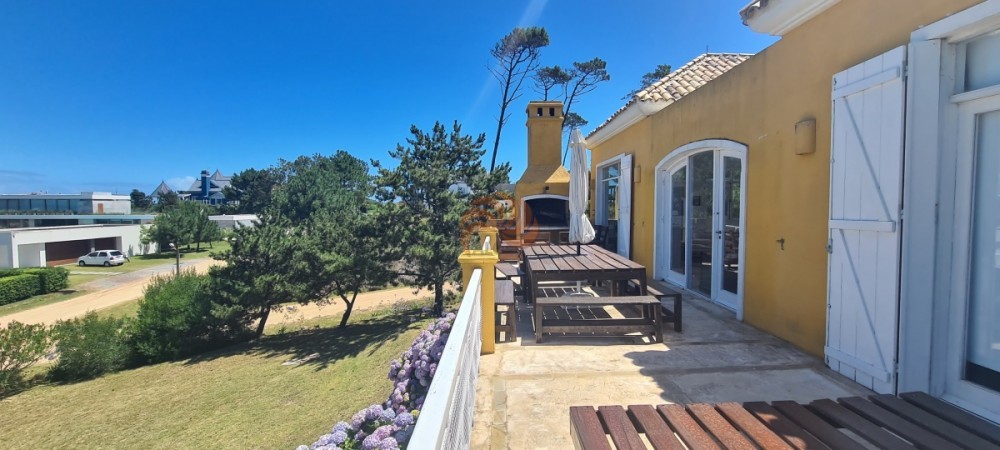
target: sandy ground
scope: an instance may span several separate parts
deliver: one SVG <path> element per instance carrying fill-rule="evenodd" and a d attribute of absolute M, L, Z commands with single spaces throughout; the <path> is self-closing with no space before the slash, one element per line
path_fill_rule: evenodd
<path fill-rule="evenodd" d="M 68 300 L 0 317 L 0 326 L 4 326 L 11 321 L 33 324 L 37 323 L 52 324 L 59 320 L 63 320 L 84 315 L 88 311 L 106 308 L 141 297 L 144 289 L 151 278 L 159 273 L 170 272 L 174 270 L 174 266 L 170 264 L 147 269 L 129 274 L 113 276 L 94 283 L 100 283 L 108 287 L 97 286 L 100 290 Z M 209 266 L 222 263 L 208 258 L 181 264 L 183 269 L 193 268 L 200 273 L 207 273 Z M 93 287 L 93 283 L 88 283 L 89 287 Z"/>
<path fill-rule="evenodd" d="M 292 325 L 307 319 L 337 315 L 345 311 L 345 304 L 342 299 L 337 298 L 324 305 L 313 303 L 286 307 L 279 311 L 272 312 L 268 319 L 268 326 Z M 433 296 L 433 291 L 424 289 L 415 292 L 414 288 L 408 287 L 399 288 L 376 291 L 359 294 L 355 302 L 352 317 L 360 311 L 380 308 L 388 306 L 396 302 L 413 300 Z"/>
<path fill-rule="evenodd" d="M 57 321 L 81 316 L 89 311 L 102 309 L 140 298 L 146 285 L 153 276 L 174 270 L 173 264 L 169 264 L 127 274 L 113 276 L 90 283 L 86 286 L 97 291 L 72 299 L 0 317 L 0 327 L 10 322 L 53 324 Z M 331 316 L 341 314 L 345 309 L 345 303 L 338 298 L 325 304 L 296 305 L 273 312 L 268 319 L 268 326 L 292 325 L 308 319 Z M 399 301 L 407 301 L 434 295 L 432 290 L 420 290 L 415 293 L 414 288 L 405 287 L 358 294 L 353 313 L 388 306 Z M 182 264 L 182 269 L 193 268 L 200 273 L 206 273 L 210 266 L 222 263 L 211 259 L 201 259 Z"/>

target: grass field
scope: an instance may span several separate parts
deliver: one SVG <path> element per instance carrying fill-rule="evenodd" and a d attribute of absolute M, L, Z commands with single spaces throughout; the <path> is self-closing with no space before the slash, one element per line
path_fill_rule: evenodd
<path fill-rule="evenodd" d="M 290 449 L 299 444 L 309 444 L 339 420 L 348 420 L 353 413 L 370 404 L 383 402 L 392 390 L 387 377 L 388 363 L 406 349 L 429 320 L 416 315 L 416 310 L 399 308 L 362 314 L 344 329 L 326 327 L 337 322 L 337 317 L 308 322 L 305 330 L 266 336 L 257 343 L 242 344 L 186 361 L 161 364 L 108 375 L 95 380 L 68 385 L 42 385 L 0 401 L 0 449 L 71 448 L 231 448 Z M 298 366 L 282 366 L 283 362 L 317 353 L 317 358 Z"/>

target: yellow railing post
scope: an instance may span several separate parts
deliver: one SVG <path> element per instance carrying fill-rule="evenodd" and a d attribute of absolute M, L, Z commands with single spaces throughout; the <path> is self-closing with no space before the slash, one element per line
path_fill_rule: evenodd
<path fill-rule="evenodd" d="M 498 255 L 496 251 L 466 250 L 459 256 L 458 260 L 462 269 L 463 285 L 466 290 L 470 289 L 469 283 L 473 272 L 477 268 L 482 270 L 481 298 L 482 330 L 482 339 L 481 354 L 494 354 L 495 347 L 495 266 L 498 261 Z"/>
<path fill-rule="evenodd" d="M 486 241 L 485 240 L 488 236 L 490 239 L 490 249 L 494 251 L 494 252 L 498 252 L 499 248 L 499 230 L 495 227 L 481 227 L 478 231 L 482 243 Z"/>

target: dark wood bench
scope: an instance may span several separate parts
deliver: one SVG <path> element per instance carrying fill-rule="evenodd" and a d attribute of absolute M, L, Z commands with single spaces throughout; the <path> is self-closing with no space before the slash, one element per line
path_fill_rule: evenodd
<path fill-rule="evenodd" d="M 535 334 L 536 342 L 541 342 L 544 333 L 573 333 L 603 335 L 622 335 L 635 332 L 651 335 L 656 342 L 662 342 L 662 313 L 659 300 L 649 295 L 642 296 L 606 297 L 571 296 L 555 297 L 538 297 L 534 306 Z M 544 319 L 544 307 L 589 308 L 601 308 L 605 306 L 626 307 L 631 306 L 638 307 L 642 312 L 642 317 L 638 318 L 570 319 Z"/>
<path fill-rule="evenodd" d="M 869 448 L 892 449 L 1000 449 L 1000 427 L 924 393 L 905 393 L 897 397 L 890 395 L 817 400 L 804 404 L 788 401 L 705 404 L 687 404 L 610 406 L 578 406 L 570 408 L 571 435 L 577 449 L 646 449 L 640 434 L 656 449 L 711 448 L 750 448 L 790 450 L 795 449 L 860 449 Z"/>
<path fill-rule="evenodd" d="M 655 288 L 651 286 L 647 286 L 647 294 L 655 297 L 661 301 L 663 323 L 673 323 L 674 332 L 682 332 L 683 305 L 681 292 L 665 287 L 661 290 Z M 639 280 L 630 280 L 628 283 L 628 292 L 638 292 L 639 288 Z M 667 306 L 672 299 L 672 308 Z"/>
<path fill-rule="evenodd" d="M 495 342 L 501 342 L 501 332 L 504 332 L 505 342 L 512 342 L 516 340 L 516 309 L 514 293 L 514 283 L 510 280 L 501 280 L 497 279 L 495 283 Z"/>

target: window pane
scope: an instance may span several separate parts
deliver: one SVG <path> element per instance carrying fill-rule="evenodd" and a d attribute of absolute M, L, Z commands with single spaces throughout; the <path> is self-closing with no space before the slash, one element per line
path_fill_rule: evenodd
<path fill-rule="evenodd" d="M 690 217 L 691 237 L 691 288 L 708 296 L 712 295 L 713 224 L 714 166 L 714 153 L 709 151 L 697 154 L 690 158 L 690 166 L 692 180 L 691 189 Z"/>
<path fill-rule="evenodd" d="M 1000 31 L 967 43 L 966 49 L 965 92 L 1000 84 L 1000 36 Z"/>
<path fill-rule="evenodd" d="M 687 167 L 683 167 L 671 175 L 671 217 L 670 260 L 670 269 L 675 272 L 685 274 L 686 222 L 686 199 Z"/>
<path fill-rule="evenodd" d="M 741 178 L 742 164 L 740 158 L 723 157 L 723 216 L 724 223 L 723 272 L 722 289 L 734 294 L 738 293 L 739 275 L 739 270 L 741 263 L 739 259 L 739 243 L 741 231 L 740 227 L 741 199 Z"/>
<path fill-rule="evenodd" d="M 970 285 L 969 294 L 967 343 L 965 379 L 1000 392 L 1000 111 L 993 111 L 979 116 L 977 121 L 976 162 Z"/>

